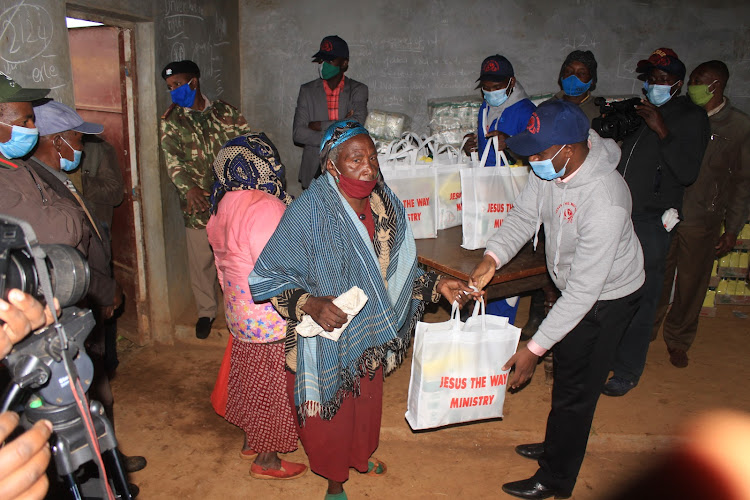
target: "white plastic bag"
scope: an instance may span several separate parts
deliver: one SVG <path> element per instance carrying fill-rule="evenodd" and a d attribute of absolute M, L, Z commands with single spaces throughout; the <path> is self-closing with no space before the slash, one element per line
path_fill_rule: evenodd
<path fill-rule="evenodd" d="M 485 315 L 483 301 L 480 314 L 478 302 L 471 318 L 463 326 L 458 316 L 458 307 L 454 304 L 450 321 L 442 323 L 418 323 L 415 332 L 412 367 L 407 406 L 406 419 L 413 430 L 424 429 L 477 420 L 502 417 L 508 375 L 509 371 L 504 371 L 500 368 L 515 353 L 520 335 L 520 329 L 508 324 L 507 318 Z"/>
<path fill-rule="evenodd" d="M 472 161 L 461 154 L 462 145 L 457 149 L 449 145 L 443 145 L 435 151 L 436 160 L 434 165 L 436 178 L 437 194 L 438 230 L 451 228 L 462 224 L 462 205 L 461 170 L 472 167 Z"/>
<path fill-rule="evenodd" d="M 437 238 L 437 196 L 435 170 L 429 166 L 423 165 L 407 166 L 381 167 L 381 172 L 386 183 L 403 203 L 407 218 L 410 222 L 415 239 Z"/>
<path fill-rule="evenodd" d="M 515 199 L 527 183 L 530 170 L 525 166 L 508 167 L 508 161 L 504 153 L 498 150 L 497 138 L 493 137 L 486 145 L 478 167 L 461 171 L 463 237 L 461 246 L 466 249 L 473 250 L 485 247 L 487 241 L 502 224 L 508 212 L 513 206 Z M 505 165 L 485 168 L 490 146 L 495 148 L 495 157 L 502 160 Z"/>

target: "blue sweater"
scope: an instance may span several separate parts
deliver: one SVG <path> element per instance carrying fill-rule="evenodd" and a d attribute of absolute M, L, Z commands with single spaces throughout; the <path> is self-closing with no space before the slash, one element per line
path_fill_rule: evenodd
<path fill-rule="evenodd" d="M 489 126 L 489 131 L 499 131 L 506 134 L 511 137 L 526 129 L 530 118 L 536 107 L 527 97 L 506 108 L 502 113 L 500 117 L 495 119 Z M 485 100 L 481 105 L 478 115 L 478 123 L 477 138 L 478 150 L 480 158 L 487 143 L 484 128 L 482 123 L 485 111 L 489 106 Z M 495 166 L 497 163 L 495 156 L 494 149 L 491 149 L 485 166 Z"/>

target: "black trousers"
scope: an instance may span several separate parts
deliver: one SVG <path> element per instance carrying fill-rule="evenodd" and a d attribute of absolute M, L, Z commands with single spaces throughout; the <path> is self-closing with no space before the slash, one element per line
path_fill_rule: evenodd
<path fill-rule="evenodd" d="M 644 370 L 655 320 L 665 278 L 666 260 L 671 242 L 672 234 L 664 230 L 661 220 L 661 215 L 636 215 L 632 217 L 634 228 L 642 247 L 644 258 L 645 282 L 641 289 L 641 298 L 640 305 L 628 328 L 625 332 L 618 348 L 613 367 L 614 375 L 637 384 Z"/>
<path fill-rule="evenodd" d="M 618 343 L 639 305 L 640 291 L 619 299 L 597 302 L 578 325 L 553 347 L 554 373 L 551 408 L 548 418 L 544 443 L 544 452 L 539 461 L 539 468 L 534 477 L 543 484 L 562 492 L 572 492 L 585 454 L 590 430 L 597 403 L 613 362 Z"/>

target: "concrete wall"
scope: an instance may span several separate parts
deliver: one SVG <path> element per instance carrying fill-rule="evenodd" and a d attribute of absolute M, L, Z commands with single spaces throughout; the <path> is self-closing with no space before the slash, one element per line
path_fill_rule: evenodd
<path fill-rule="evenodd" d="M 155 2 L 151 0 L 82 0 L 66 3 L 59 0 L 0 0 L 0 69 L 26 87 L 52 87 L 51 97 L 70 105 L 74 103 L 69 50 L 65 22 L 66 11 L 82 17 L 132 29 L 135 37 L 137 78 L 136 102 L 139 166 L 141 180 L 147 283 L 150 300 L 151 341 L 172 342 L 175 322 L 189 321 L 195 312 L 188 274 L 183 225 L 175 190 L 164 169 L 158 141 L 158 118 L 169 105 L 169 97 L 159 72 L 172 59 L 191 58 L 202 68 L 202 90 L 211 99 L 220 98 L 239 106 L 241 97 L 240 92 L 237 0 L 166 0 Z"/>
<path fill-rule="evenodd" d="M 415 132 L 428 132 L 427 99 L 473 94 L 482 59 L 498 52 L 510 58 L 518 79 L 531 95 L 559 91 L 556 81 L 562 60 L 574 49 L 593 50 L 599 64 L 599 84 L 596 92 L 601 95 L 640 94 L 641 82 L 635 79 L 635 64 L 659 47 L 672 47 L 691 69 L 704 60 L 723 59 L 732 71 L 727 93 L 740 108 L 750 113 L 750 36 L 746 21 L 750 16 L 750 3 L 727 0 L 710 1 L 624 0 L 617 2 L 598 0 L 462 0 L 386 0 L 375 2 L 332 0 L 301 2 L 290 0 L 240 0 L 242 60 L 243 110 L 252 127 L 265 131 L 276 144 L 287 167 L 291 193 L 299 192 L 297 176 L 302 149 L 292 144 L 292 123 L 299 85 L 317 77 L 317 65 L 311 64 L 311 57 L 324 35 L 339 34 L 350 46 L 350 71 L 346 74 L 370 86 L 369 108 L 406 113 L 412 117 Z"/>

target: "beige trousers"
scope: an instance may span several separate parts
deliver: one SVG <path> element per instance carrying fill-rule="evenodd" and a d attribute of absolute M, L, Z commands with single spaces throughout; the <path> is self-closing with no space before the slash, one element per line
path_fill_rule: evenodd
<path fill-rule="evenodd" d="M 217 273 L 213 253 L 208 241 L 206 228 L 198 229 L 186 228 L 186 234 L 189 269 L 192 289 L 198 312 L 199 317 L 215 318 L 217 310 L 217 300 L 216 291 Z"/>

